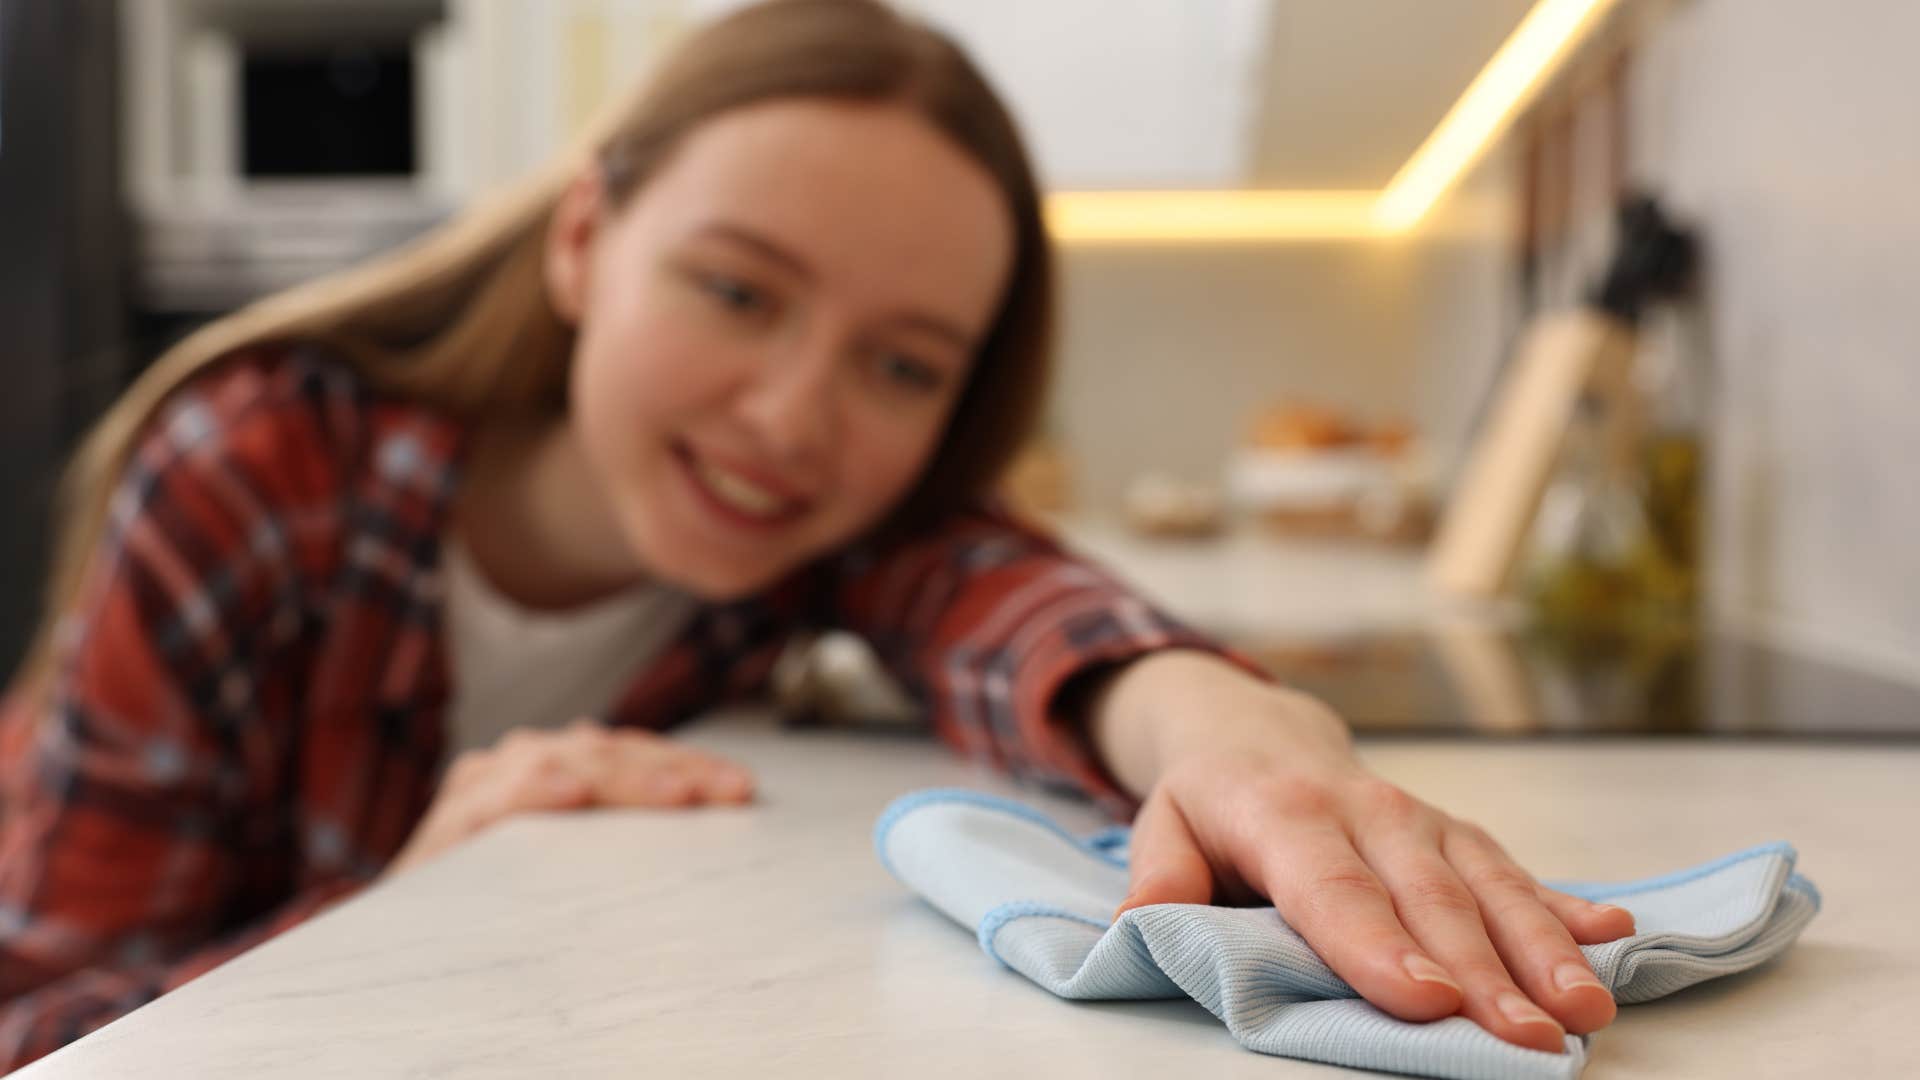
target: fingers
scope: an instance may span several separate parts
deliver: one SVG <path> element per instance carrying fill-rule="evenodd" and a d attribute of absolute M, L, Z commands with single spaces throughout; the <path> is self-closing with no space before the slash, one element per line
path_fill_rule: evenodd
<path fill-rule="evenodd" d="M 1511 860 L 1482 829 L 1464 822 L 1454 822 L 1443 833 L 1440 850 L 1465 883 L 1484 918 L 1485 934 L 1499 958 L 1483 978 L 1477 974 L 1469 983 L 1469 1015 L 1478 1021 L 1490 1005 L 1497 1010 L 1515 984 L 1532 1002 L 1536 1002 L 1572 1032 L 1585 1034 L 1611 1023 L 1617 1010 L 1612 996 L 1593 973 L 1561 918 L 1542 901 L 1538 884 Z M 1518 1013 L 1531 1005 L 1524 1002 L 1513 1006 Z"/>
<path fill-rule="evenodd" d="M 651 732 L 632 729 L 611 729 L 587 718 L 573 723 L 558 735 L 528 732 L 523 751 L 555 755 L 591 784 L 595 804 L 622 807 L 671 807 L 713 803 L 743 803 L 752 800 L 755 788 L 753 775 L 745 768 L 714 755 L 686 747 Z"/>
<path fill-rule="evenodd" d="M 1265 775 L 1239 774 L 1216 762 L 1209 776 L 1167 776 L 1149 797 L 1134 828 L 1132 889 L 1116 914 L 1154 902 L 1202 902 L 1243 889 L 1265 895 L 1334 972 L 1374 1005 L 1399 1018 L 1420 1023 L 1459 1012 L 1502 1040 L 1548 1052 L 1564 1053 L 1566 1033 L 1588 1034 L 1612 1021 L 1616 1003 L 1585 960 L 1579 945 L 1611 941 L 1634 931 L 1632 913 L 1542 887 L 1478 827 L 1452 819 L 1386 782 L 1357 771 L 1268 768 Z"/>
<path fill-rule="evenodd" d="M 1398 918 L 1412 936 L 1463 988 L 1462 1014 L 1504 1041 L 1555 1053 L 1563 1050 L 1563 1022 L 1533 1003 L 1545 999 L 1516 983 L 1496 946 L 1476 893 L 1440 852 L 1438 815 L 1420 815 L 1412 797 L 1395 789 L 1392 796 L 1381 799 L 1389 808 L 1376 807 L 1371 819 L 1375 827 L 1356 830 L 1360 855 L 1376 870 L 1391 895 Z M 1576 959 L 1580 955 L 1550 914 L 1535 901 L 1532 905 L 1540 919 L 1551 922 Z M 1544 933 L 1543 927 L 1530 923 L 1527 933 Z M 1406 800 L 1404 809 L 1390 807 L 1397 800 Z"/>
<path fill-rule="evenodd" d="M 492 771 L 471 803 L 465 823 L 469 834 L 516 813 L 576 808 L 590 801 L 593 792 L 589 782 L 557 759 L 545 756 L 525 756 L 503 761 L 503 766 Z"/>
<path fill-rule="evenodd" d="M 628 729 L 612 729 L 606 733 L 611 742 L 611 759 L 605 775 L 607 805 L 662 806 L 750 802 L 754 792 L 754 778 L 748 769 L 714 755 L 688 747 L 652 733 Z"/>
<path fill-rule="evenodd" d="M 1536 883 L 1535 892 L 1542 903 L 1560 919 L 1576 942 L 1583 945 L 1599 944 L 1634 934 L 1635 921 L 1631 911 L 1612 905 L 1592 902 Z"/>
<path fill-rule="evenodd" d="M 421 827 L 418 848 L 422 854 L 456 844 L 515 812 L 570 809 L 586 804 L 591 799 L 591 788 L 568 770 L 547 758 L 525 755 L 510 758 L 494 750 L 463 754 L 455 763 L 433 808 Z"/>
<path fill-rule="evenodd" d="M 388 867 L 399 871 L 430 858 L 504 818 L 521 812 L 574 809 L 586 806 L 667 807 L 709 803 L 742 803 L 753 799 L 754 779 L 745 768 L 710 754 L 685 747 L 651 733 L 627 729 L 611 730 L 591 720 L 580 720 L 561 730 L 512 729 L 493 748 L 463 752 L 451 764 L 425 816 Z"/>
<path fill-rule="evenodd" d="M 1153 904 L 1172 903 L 1207 904 L 1213 897 L 1213 877 L 1210 866 L 1178 807 L 1163 788 L 1152 793 L 1135 818 L 1129 852 L 1131 890 L 1113 915 L 1114 920 L 1132 908 Z"/>
<path fill-rule="evenodd" d="M 1403 927 L 1386 887 L 1356 852 L 1343 831 L 1327 822 L 1277 820 L 1264 831 L 1268 838 L 1257 857 L 1264 888 L 1284 918 L 1308 942 L 1332 970 L 1369 1001 L 1399 1018 L 1419 1022 L 1451 1015 L 1460 1007 L 1464 991 Z"/>

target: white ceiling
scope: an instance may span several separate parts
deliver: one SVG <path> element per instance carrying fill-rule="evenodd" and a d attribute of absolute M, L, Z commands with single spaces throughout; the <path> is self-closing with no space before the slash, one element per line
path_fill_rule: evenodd
<path fill-rule="evenodd" d="M 894 0 L 957 35 L 1006 93 L 1034 142 L 1043 173 L 1053 185 L 1066 187 L 1227 187 L 1379 189 L 1414 151 L 1531 7 L 1533 0 Z M 743 0 L 696 0 L 707 5 L 737 6 Z"/>
<path fill-rule="evenodd" d="M 1275 0 L 1264 101 L 1253 158 L 1253 182 L 1259 187 L 1373 189 L 1383 186 L 1432 129 L 1530 8 L 1533 0 Z"/>

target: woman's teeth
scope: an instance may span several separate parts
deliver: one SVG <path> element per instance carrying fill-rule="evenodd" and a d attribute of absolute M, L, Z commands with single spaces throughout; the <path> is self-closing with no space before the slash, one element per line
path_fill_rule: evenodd
<path fill-rule="evenodd" d="M 785 500 L 737 474 L 726 471 L 703 461 L 696 461 L 694 467 L 697 475 L 706 486 L 727 505 L 744 513 L 760 517 L 774 517 L 787 510 L 790 506 Z"/>

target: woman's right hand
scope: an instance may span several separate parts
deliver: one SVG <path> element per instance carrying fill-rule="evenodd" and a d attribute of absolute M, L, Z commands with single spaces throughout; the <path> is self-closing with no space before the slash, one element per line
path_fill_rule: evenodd
<path fill-rule="evenodd" d="M 754 778 L 747 768 L 642 729 L 610 728 L 583 717 L 561 730 L 514 728 L 489 749 L 465 751 L 454 760 L 428 810 L 386 872 L 390 874 L 418 865 L 502 819 L 520 812 L 580 809 L 588 806 L 659 807 L 746 803 L 754 797 Z"/>

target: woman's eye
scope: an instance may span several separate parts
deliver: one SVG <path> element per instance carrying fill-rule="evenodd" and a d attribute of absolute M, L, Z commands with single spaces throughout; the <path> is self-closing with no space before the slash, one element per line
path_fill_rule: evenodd
<path fill-rule="evenodd" d="M 715 301 L 731 311 L 747 314 L 758 312 L 766 306 L 766 299 L 763 293 L 754 287 L 736 279 L 722 275 L 706 275 L 701 280 L 702 287 Z"/>
<path fill-rule="evenodd" d="M 942 382 L 941 372 L 935 367 L 904 354 L 883 352 L 879 358 L 882 373 L 889 382 L 915 391 L 930 391 L 938 388 Z"/>

